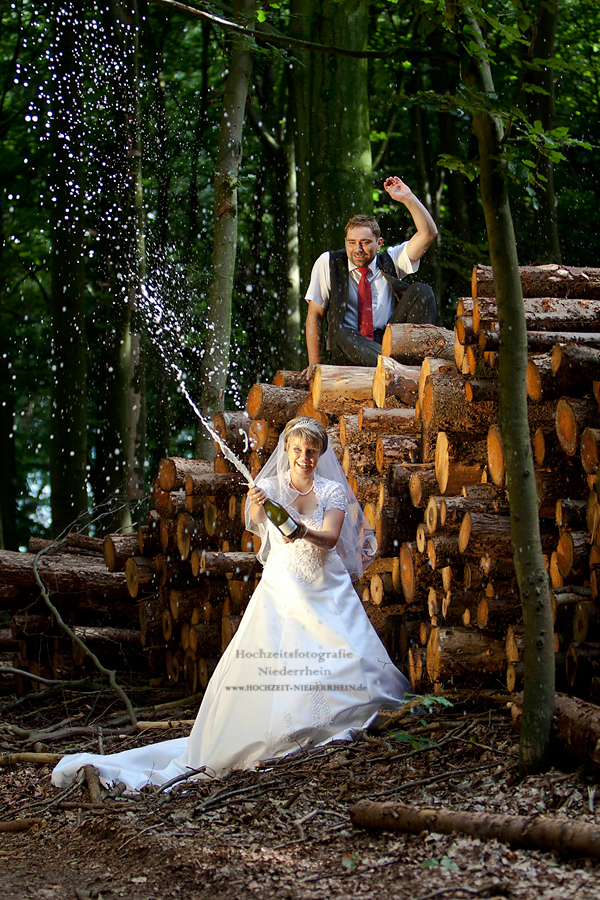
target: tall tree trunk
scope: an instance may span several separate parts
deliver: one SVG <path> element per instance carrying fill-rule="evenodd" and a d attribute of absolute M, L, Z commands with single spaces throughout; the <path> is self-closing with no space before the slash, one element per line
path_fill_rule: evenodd
<path fill-rule="evenodd" d="M 285 162 L 282 173 L 285 179 L 286 224 L 285 257 L 283 269 L 285 281 L 285 292 L 283 296 L 285 314 L 286 351 L 284 355 L 283 364 L 293 370 L 300 368 L 304 353 L 301 343 L 302 316 L 301 309 L 299 263 L 299 235 L 297 201 L 297 187 L 293 125 L 293 118 L 288 107 L 282 139 L 282 145 Z"/>
<path fill-rule="evenodd" d="M 17 472 L 15 442 L 15 433 L 13 429 L 15 412 L 14 391 L 8 356 L 3 353 L 0 357 L 0 470 L 2 474 L 2 489 L 0 493 L 0 549 L 18 550 L 17 522 Z M 3 299 L 3 285 L 0 285 L 0 306 Z M 0 264 L 2 254 L 0 249 Z"/>
<path fill-rule="evenodd" d="M 87 512 L 86 367 L 86 351 L 83 246 L 83 170 L 81 148 L 83 121 L 83 79 L 82 48 L 78 40 L 83 34 L 80 6 L 73 0 L 53 4 L 54 38 L 52 52 L 53 76 L 51 80 L 53 99 L 51 130 L 53 168 L 51 190 L 53 200 L 51 280 L 51 359 L 52 373 L 50 439 L 50 464 L 52 531 L 56 535 L 66 529 L 79 517 Z"/>
<path fill-rule="evenodd" d="M 277 302 L 272 313 L 273 340 L 277 349 L 278 368 L 297 369 L 302 367 L 303 349 L 301 343 L 301 319 L 298 260 L 298 225 L 296 195 L 296 182 L 293 115 L 290 107 L 288 83 L 284 83 L 276 117 L 280 123 L 278 136 L 268 132 L 261 121 L 259 111 L 249 103 L 247 109 L 250 123 L 260 140 L 266 159 L 265 168 L 268 172 L 274 228 L 276 239 L 271 252 L 277 291 Z M 279 335 L 283 340 L 279 344 Z"/>
<path fill-rule="evenodd" d="M 208 125 L 208 90 L 209 54 L 211 31 L 211 24 L 202 21 L 202 44 L 200 103 L 196 125 L 196 132 L 191 156 L 190 177 L 188 192 L 188 222 L 186 242 L 184 250 L 184 259 L 189 259 L 200 237 L 199 233 L 198 210 L 198 161 Z"/>
<path fill-rule="evenodd" d="M 536 153 L 534 160 L 537 165 L 537 172 L 544 180 L 542 184 L 536 187 L 536 194 L 539 206 L 536 212 L 536 232 L 538 240 L 537 259 L 543 263 L 561 263 L 561 254 L 557 215 L 557 204 L 554 186 L 554 166 L 552 160 L 544 156 L 538 158 Z M 540 121 L 545 131 L 549 131 L 555 127 L 555 106 L 554 73 L 551 67 L 538 65 L 527 72 L 528 81 L 542 89 L 545 93 L 531 92 L 527 93 L 527 112 L 531 122 Z M 532 41 L 529 50 L 530 59 L 549 60 L 554 56 L 558 9 L 558 0 L 540 0 Z"/>
<path fill-rule="evenodd" d="M 548 767 L 550 731 L 554 709 L 554 647 L 553 624 L 548 578 L 544 565 L 540 540 L 537 495 L 527 413 L 526 380 L 527 347 L 525 318 L 514 230 L 503 172 L 501 120 L 492 112 L 479 112 L 473 115 L 473 128 L 479 143 L 481 196 L 485 217 L 500 321 L 499 414 L 510 506 L 511 534 L 516 572 L 522 605 L 525 631 L 525 679 L 520 751 L 521 772 L 528 774 Z M 494 94 L 494 86 L 486 55 L 483 51 L 477 64 L 470 58 L 467 76 L 467 85 L 482 93 Z M 468 20 L 483 50 L 484 42 L 476 22 Z"/>
<path fill-rule="evenodd" d="M 166 21 L 158 41 L 146 17 L 142 17 L 140 24 L 140 50 L 146 79 L 152 84 L 155 99 L 152 105 L 154 121 L 154 157 L 156 161 L 156 217 L 149 235 L 154 275 L 162 286 L 161 291 L 167 304 L 172 301 L 168 264 L 170 253 L 169 243 L 172 239 L 170 225 L 170 188 L 172 180 L 172 163 L 164 70 L 164 45 L 173 23 L 179 25 L 177 18 L 174 23 Z M 172 429 L 172 397 L 175 381 L 169 360 L 165 359 L 165 349 L 160 343 L 149 340 L 143 343 L 143 360 L 144 382 L 153 393 L 152 426 L 156 454 L 161 458 L 169 455 Z M 201 104 L 204 110 L 206 102 L 206 81 L 204 68 L 210 25 L 203 23 L 202 28 L 204 37 Z M 198 135 L 192 156 L 192 167 L 197 166 Z M 196 178 L 192 195 L 196 198 Z M 145 415 L 139 437 L 145 428 Z M 187 255 L 188 245 L 187 241 L 184 259 Z"/>
<path fill-rule="evenodd" d="M 113 74 L 111 88 L 114 99 L 115 145 L 112 149 L 117 168 L 113 175 L 116 185 L 112 211 L 113 226 L 109 235 L 107 251 L 110 258 L 112 305 L 111 314 L 115 323 L 112 346 L 108 354 L 112 359 L 112 390 L 117 402 L 107 403 L 104 410 L 108 420 L 104 439 L 105 473 L 104 479 L 108 493 L 118 500 L 110 526 L 115 529 L 132 526 L 131 506 L 143 496 L 141 477 L 144 448 L 143 440 L 145 408 L 143 371 L 141 364 L 142 341 L 134 320 L 146 274 L 138 73 L 138 19 L 136 3 L 126 9 L 119 0 L 112 0 L 104 9 L 104 25 L 113 65 L 109 69 Z"/>
<path fill-rule="evenodd" d="M 441 221 L 436 182 L 441 170 L 434 173 L 431 161 L 429 134 L 429 125 L 425 109 L 420 104 L 413 104 L 410 109 L 411 131 L 415 169 L 409 183 L 414 184 L 415 193 L 421 198 L 427 209 L 431 210 L 435 221 Z M 441 307 L 440 300 L 442 289 L 442 274 L 440 260 L 441 242 L 438 238 L 421 261 L 419 269 L 419 280 L 431 285 L 438 300 L 438 314 L 441 318 Z M 410 85 L 415 92 L 423 90 L 423 77 L 418 72 Z"/>
<path fill-rule="evenodd" d="M 472 208 L 477 204 L 476 189 L 466 187 L 469 183 L 462 173 L 444 168 L 444 201 L 447 207 L 445 219 L 447 223 L 443 237 L 438 238 L 431 250 L 439 245 L 439 254 L 446 263 L 451 262 L 444 272 L 446 292 L 460 296 L 468 289 L 472 256 L 464 246 L 471 243 Z M 441 108 L 437 114 L 439 130 L 439 145 L 445 153 L 460 158 L 464 155 L 459 136 L 456 116 Z M 456 90 L 458 72 L 440 62 L 431 67 L 430 77 L 433 88 L 437 93 L 450 97 Z M 442 33 L 436 30 L 430 37 L 434 50 L 442 51 Z M 456 270 L 458 264 L 465 270 L 462 278 Z M 434 214 L 435 221 L 442 221 L 442 215 L 438 220 Z"/>
<path fill-rule="evenodd" d="M 292 83 L 296 126 L 296 156 L 298 204 L 300 278 L 302 284 L 307 287 L 313 262 L 322 251 L 343 247 L 345 222 L 356 213 L 372 213 L 371 154 L 366 60 L 295 50 L 299 62 L 295 63 Z M 369 1 L 360 0 L 350 8 L 332 0 L 291 0 L 290 32 L 293 36 L 332 46 L 363 50 L 367 44 Z"/>
<path fill-rule="evenodd" d="M 2 315 L 2 329 L 3 351 L 0 355 L 0 470 L 2 474 L 3 488 L 0 492 L 0 549 L 17 550 L 19 545 L 17 519 L 18 476 L 17 472 L 16 435 L 14 430 L 16 410 L 16 391 L 14 362 L 18 357 L 18 343 L 13 327 L 8 328 L 8 316 Z M 0 99 L 0 134 L 3 138 L 9 135 L 12 100 L 9 84 L 14 78 L 25 35 L 20 27 L 17 34 L 10 67 L 4 67 L 5 84 Z M 8 267 L 5 253 L 7 246 L 7 194 L 10 190 L 6 182 L 0 201 L 0 309 L 3 313 L 8 310 L 7 294 L 8 282 Z"/>
<path fill-rule="evenodd" d="M 200 404 L 203 414 L 209 420 L 224 407 L 224 397 L 229 365 L 231 330 L 232 298 L 238 234 L 237 185 L 242 153 L 242 136 L 246 102 L 252 67 L 252 55 L 245 40 L 236 35 L 232 40 L 232 53 L 224 96 L 214 180 L 215 222 L 211 280 L 209 294 L 206 347 L 201 370 L 202 387 Z M 195 452 L 197 458 L 210 458 L 214 452 L 212 440 L 200 423 L 197 433 Z M 247 19 L 253 13 L 255 0 L 236 0 L 236 15 Z"/>

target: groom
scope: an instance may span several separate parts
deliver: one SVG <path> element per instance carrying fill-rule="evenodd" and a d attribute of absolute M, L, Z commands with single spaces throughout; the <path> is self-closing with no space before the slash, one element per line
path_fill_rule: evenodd
<path fill-rule="evenodd" d="M 329 346 L 332 364 L 368 366 L 376 366 L 386 324 L 394 322 L 435 323 L 437 314 L 435 297 L 430 286 L 418 282 L 408 285 L 402 278 L 417 271 L 422 257 L 437 235 L 437 228 L 429 212 L 400 178 L 391 175 L 384 183 L 384 188 L 393 199 L 405 206 L 411 215 L 417 232 L 407 241 L 379 253 L 383 243 L 378 222 L 373 216 L 355 215 L 345 226 L 345 250 L 324 252 L 315 262 L 306 296 L 309 305 L 306 321 L 306 337 L 309 365 L 305 372 L 308 380 L 322 359 L 321 340 L 323 320 L 327 320 Z"/>

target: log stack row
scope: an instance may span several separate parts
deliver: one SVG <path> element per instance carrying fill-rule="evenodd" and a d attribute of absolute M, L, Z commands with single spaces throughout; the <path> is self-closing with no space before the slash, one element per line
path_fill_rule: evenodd
<path fill-rule="evenodd" d="M 523 630 L 513 565 L 505 481 L 505 463 L 498 421 L 498 368 L 499 326 L 491 268 L 479 266 L 473 272 L 472 297 L 459 300 L 455 326 L 455 374 L 428 376 L 422 396 L 423 460 L 433 468 L 412 476 L 411 494 L 425 507 L 424 521 L 411 546 L 403 548 L 406 569 L 414 568 L 423 587 L 434 570 L 447 566 L 446 585 L 433 585 L 437 599 L 430 598 L 431 628 L 426 645 L 413 651 L 422 661 L 417 664 L 435 684 L 463 676 L 466 669 L 481 678 L 503 677 L 511 690 L 518 689 L 523 677 Z M 521 268 L 527 326 L 528 357 L 527 378 L 528 411 L 538 495 L 539 527 L 553 596 L 557 684 L 583 696 L 598 697 L 595 668 L 600 655 L 600 633 L 594 625 L 598 602 L 598 507 L 597 480 L 599 427 L 600 345 L 600 270 L 548 266 Z M 424 575 L 420 560 L 426 552 L 430 568 Z M 459 575 L 460 587 L 452 588 L 453 576 Z"/>
<path fill-rule="evenodd" d="M 139 604 L 141 644 L 150 651 L 160 648 L 164 651 L 166 674 L 171 683 L 184 683 L 190 693 L 205 687 L 219 657 L 234 634 L 261 573 L 255 557 L 259 547 L 258 539 L 244 528 L 247 482 L 224 457 L 217 441 L 214 461 L 167 458 L 162 460 L 152 488 L 152 512 L 137 536 L 108 536 L 104 542 L 104 559 L 111 572 L 124 572 L 131 597 Z M 298 372 L 278 371 L 273 384 L 255 383 L 248 395 L 245 411 L 219 413 L 212 422 L 216 433 L 255 476 L 274 448 L 285 423 L 296 415 L 314 416 L 327 427 L 330 442 L 360 498 L 365 501 L 364 491 L 380 493 L 390 461 L 418 455 L 418 437 L 403 436 L 407 422 L 413 422 L 421 365 L 409 367 L 383 358 L 380 369 L 320 367 L 311 387 Z M 396 419 L 378 464 L 368 447 L 377 442 L 376 427 L 364 442 L 357 436 L 353 414 L 349 419 L 341 413 L 348 408 L 376 416 L 378 412 L 373 398 L 379 370 L 388 379 L 394 377 L 393 413 Z M 371 568 L 364 586 L 375 592 L 375 578 L 381 586 L 381 600 L 397 562 L 398 549 L 407 532 L 397 524 L 387 500 L 385 513 L 376 524 L 376 504 L 366 502 L 366 511 L 378 533 L 382 552 Z M 374 624 L 388 643 L 393 643 L 390 612 L 370 603 Z M 353 471 L 372 469 L 375 477 L 354 477 Z M 415 527 L 418 520 L 408 502 L 403 504 Z M 412 403 L 412 410 L 399 407 L 400 402 Z M 402 609 L 402 596 L 396 596 L 398 609 Z"/>
<path fill-rule="evenodd" d="M 219 414 L 214 421 L 215 430 L 255 476 L 274 448 L 286 421 L 299 414 L 315 417 L 327 427 L 332 446 L 378 538 L 379 555 L 356 586 L 371 621 L 397 663 L 408 672 L 416 691 L 439 689 L 458 682 L 495 683 L 518 689 L 522 679 L 523 627 L 513 562 L 498 411 L 497 371 L 499 327 L 490 268 L 474 268 L 472 297 L 459 300 L 454 330 L 419 325 L 388 325 L 377 368 L 318 366 L 310 387 L 299 373 L 278 372 L 273 384 L 255 384 L 249 392 L 245 411 Z M 600 270 L 526 266 L 521 270 L 527 317 L 529 362 L 527 380 L 541 535 L 553 597 L 558 683 L 584 696 L 595 696 L 600 637 L 597 576 L 600 554 L 597 474 L 600 437 Z M 245 480 L 230 466 L 217 445 L 214 462 L 174 458 L 162 459 L 152 490 L 152 513 L 137 535 L 107 537 L 102 545 L 107 569 L 122 578 L 138 614 L 140 643 L 149 659 L 159 659 L 168 678 L 194 692 L 205 687 L 218 658 L 235 631 L 261 573 L 256 561 L 257 539 L 244 530 Z"/>
<path fill-rule="evenodd" d="M 124 571 L 131 596 L 139 603 L 142 644 L 149 649 L 161 647 L 165 655 L 165 673 L 172 684 L 183 683 L 190 694 L 205 688 L 219 658 L 236 631 L 244 611 L 260 577 L 261 568 L 256 559 L 259 540 L 245 529 L 245 503 L 248 484 L 222 453 L 220 444 L 215 440 L 216 457 L 210 461 L 175 458 L 162 459 L 152 490 L 152 510 L 147 524 L 140 529 L 133 549 L 131 536 L 119 539 L 111 535 L 105 539 L 104 555 L 108 568 Z M 312 410 L 308 383 L 299 373 L 280 371 L 272 384 L 255 384 L 247 397 L 247 410 L 216 414 L 213 424 L 215 432 L 255 476 L 273 450 L 284 424 L 297 414 L 315 415 L 328 425 L 329 418 Z"/>
<path fill-rule="evenodd" d="M 7 626 L 0 630 L 0 650 L 3 666 L 46 679 L 59 680 L 80 677 L 93 672 L 93 663 L 77 642 L 77 638 L 101 658 L 104 664 L 130 676 L 149 677 L 149 660 L 141 645 L 137 605 L 128 591 L 124 573 L 108 572 L 103 557 L 103 541 L 80 534 L 68 534 L 58 547 L 49 541 L 31 538 L 27 553 L 0 551 L 0 609 Z M 2 687 L 19 693 L 39 689 L 42 683 L 19 674 L 2 678 Z M 63 620 L 72 629 L 75 639 L 66 634 L 43 599 L 37 578 L 45 585 L 52 603 Z"/>

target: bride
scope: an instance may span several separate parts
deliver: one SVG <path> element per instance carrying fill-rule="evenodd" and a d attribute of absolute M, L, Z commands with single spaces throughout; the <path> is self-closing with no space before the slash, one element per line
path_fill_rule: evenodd
<path fill-rule="evenodd" d="M 60 786 L 72 780 L 83 765 L 94 764 L 104 785 L 120 781 L 136 791 L 149 783 L 160 785 L 187 771 L 205 766 L 206 775 L 214 777 L 229 769 L 250 769 L 260 760 L 274 758 L 335 739 L 350 739 L 374 720 L 380 709 L 399 706 L 409 683 L 391 661 L 370 622 L 352 584 L 376 551 L 376 540 L 330 446 L 325 429 L 315 419 L 300 417 L 288 422 L 276 449 L 248 492 L 246 527 L 261 537 L 260 561 L 264 564 L 263 576 L 249 603 L 236 634 L 225 651 L 209 683 L 190 736 L 104 756 L 85 753 L 64 757 L 53 770 L 53 783 Z M 267 497 L 283 505 L 299 528 L 292 539 L 284 536 L 267 517 L 263 507 Z"/>

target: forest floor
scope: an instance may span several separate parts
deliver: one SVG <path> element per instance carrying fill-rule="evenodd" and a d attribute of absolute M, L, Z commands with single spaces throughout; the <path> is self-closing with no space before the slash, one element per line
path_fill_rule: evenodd
<path fill-rule="evenodd" d="M 594 804 L 597 775 L 568 765 L 522 781 L 518 777 L 518 739 L 512 729 L 507 696 L 463 693 L 449 696 L 453 705 L 422 705 L 399 721 L 363 734 L 354 743 L 334 744 L 281 760 L 258 771 L 232 773 L 220 781 L 183 781 L 164 794 L 152 788 L 129 798 L 108 792 L 92 807 L 85 783 L 58 790 L 50 784 L 51 765 L 19 763 L 1 768 L 0 823 L 25 818 L 40 820 L 25 831 L 3 834 L 0 844 L 0 900 L 168 900 L 238 899 L 257 896 L 270 900 L 398 897 L 413 900 L 497 898 L 512 900 L 595 900 L 599 894 L 600 861 L 560 858 L 547 851 L 512 849 L 496 840 L 484 841 L 460 835 L 384 833 L 351 825 L 350 808 L 360 798 L 394 801 L 411 805 L 534 816 L 540 814 L 585 823 L 599 823 L 600 805 Z M 0 752 L 98 752 L 99 738 L 91 733 L 64 734 L 64 728 L 102 726 L 102 745 L 105 753 L 186 734 L 186 729 L 135 731 L 115 719 L 113 699 L 89 695 L 68 696 L 45 704 L 0 702 Z M 170 710 L 169 717 L 194 718 L 195 708 Z M 140 719 L 167 718 L 155 708 L 141 711 Z M 17 741 L 14 725 L 33 733 Z M 59 726 L 53 739 L 38 733 Z"/>

